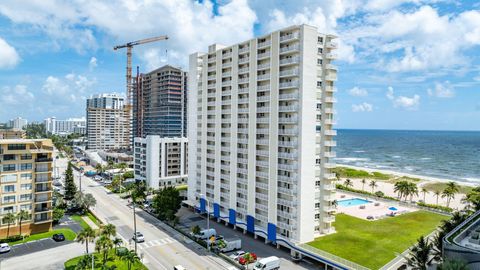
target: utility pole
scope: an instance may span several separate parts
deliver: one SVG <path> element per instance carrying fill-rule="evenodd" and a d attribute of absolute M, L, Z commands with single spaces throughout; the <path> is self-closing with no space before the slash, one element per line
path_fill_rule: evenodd
<path fill-rule="evenodd" d="M 135 242 L 134 240 L 135 244 L 135 252 L 137 255 L 137 238 L 136 221 L 135 205 L 135 201 L 132 196 L 133 213 L 134 221 L 134 230 Z"/>

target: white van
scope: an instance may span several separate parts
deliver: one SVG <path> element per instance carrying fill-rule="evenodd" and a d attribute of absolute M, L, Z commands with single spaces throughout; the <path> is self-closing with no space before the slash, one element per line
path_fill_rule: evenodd
<path fill-rule="evenodd" d="M 204 240 L 206 240 L 213 236 L 215 236 L 217 235 L 216 230 L 212 228 L 213 229 L 207 229 L 200 231 L 200 233 L 195 236 L 198 238 Z"/>
<path fill-rule="evenodd" d="M 270 256 L 272 257 L 269 257 L 258 260 L 254 267 L 254 270 L 276 270 L 280 268 L 280 260 L 279 258 L 275 256 Z"/>

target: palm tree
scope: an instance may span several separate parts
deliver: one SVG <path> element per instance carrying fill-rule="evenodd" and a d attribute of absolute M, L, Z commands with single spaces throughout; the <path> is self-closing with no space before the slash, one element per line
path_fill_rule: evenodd
<path fill-rule="evenodd" d="M 353 185 L 352 181 L 350 179 L 346 179 L 344 182 L 344 186 L 347 188 L 354 186 Z"/>
<path fill-rule="evenodd" d="M 364 191 L 364 187 L 366 183 L 366 179 L 362 179 L 361 181 L 362 185 L 362 191 Z"/>
<path fill-rule="evenodd" d="M 423 194 L 423 200 L 425 204 L 426 202 L 426 194 L 430 192 L 425 188 L 423 187 L 421 191 Z"/>
<path fill-rule="evenodd" d="M 374 193 L 375 188 L 378 187 L 377 182 L 375 180 L 371 180 L 369 184 L 369 185 L 372 189 L 372 193 Z"/>
<path fill-rule="evenodd" d="M 408 186 L 408 192 L 410 196 L 410 201 L 412 201 L 414 195 L 418 197 L 418 188 L 417 184 L 416 184 L 412 182 L 408 182 L 407 188 Z"/>
<path fill-rule="evenodd" d="M 408 182 L 404 181 L 399 181 L 394 184 L 394 192 L 397 193 L 398 199 L 401 200 L 401 199 L 405 194 L 406 191 L 407 193 L 407 188 L 406 183 Z"/>
<path fill-rule="evenodd" d="M 103 255 L 103 265 L 105 265 L 107 261 L 108 257 L 108 253 L 113 246 L 113 242 L 112 241 L 109 237 L 105 235 L 101 235 L 99 239 L 96 241 L 95 246 L 95 250 Z"/>
<path fill-rule="evenodd" d="M 107 166 L 107 170 L 112 169 L 113 169 L 114 165 L 114 162 L 112 160 L 108 160 Z"/>
<path fill-rule="evenodd" d="M 422 270 L 426 270 L 427 269 L 427 265 L 429 260 L 432 247 L 432 244 L 426 239 L 422 236 L 417 240 L 417 244 L 411 248 L 410 249 L 409 255 L 407 259 L 407 264 L 413 268 L 414 269 Z"/>
<path fill-rule="evenodd" d="M 101 230 L 100 234 L 108 237 L 112 237 L 116 235 L 116 229 L 115 225 L 108 223 L 110 224 L 104 225 L 101 229 Z"/>
<path fill-rule="evenodd" d="M 122 162 L 123 163 L 119 163 L 117 166 L 118 169 L 120 169 L 120 172 L 123 173 L 125 172 L 128 167 L 128 165 L 126 163 Z"/>
<path fill-rule="evenodd" d="M 449 207 L 450 202 L 455 196 L 455 194 L 453 190 L 447 187 L 447 189 L 446 187 L 442 193 L 442 198 L 446 198 L 447 200 L 447 207 Z"/>
<path fill-rule="evenodd" d="M 97 163 L 95 167 L 97 174 L 102 174 L 105 172 L 105 168 L 104 165 L 103 167 L 101 163 Z"/>
<path fill-rule="evenodd" d="M 132 250 L 128 250 L 127 252 L 122 255 L 122 261 L 123 259 L 126 263 L 127 261 L 127 266 L 128 270 L 131 270 L 132 267 L 139 259 L 138 255 Z"/>
<path fill-rule="evenodd" d="M 89 252 L 88 248 L 88 244 L 89 242 L 93 243 L 96 236 L 96 234 L 94 230 L 89 227 L 85 228 L 79 232 L 77 236 L 76 241 L 82 243 L 82 244 L 85 243 L 86 251 L 87 255 Z"/>
<path fill-rule="evenodd" d="M 434 190 L 434 194 L 436 197 L 436 205 L 438 205 L 438 201 L 439 197 L 441 194 L 442 193 L 438 190 L 436 190 L 435 192 Z"/>
<path fill-rule="evenodd" d="M 8 227 L 7 228 L 7 238 L 9 237 L 9 233 L 10 225 L 15 222 L 16 218 L 15 214 L 11 213 L 7 213 L 4 217 L 3 219 L 3 223 L 7 223 Z"/>
<path fill-rule="evenodd" d="M 30 218 L 30 213 L 25 210 L 21 210 L 17 215 L 16 217 L 19 222 L 19 230 L 21 236 L 22 234 L 22 222 L 25 220 L 29 220 Z"/>
<path fill-rule="evenodd" d="M 121 238 L 117 237 L 115 237 L 112 242 L 115 247 L 115 254 L 117 254 L 117 250 L 119 246 L 120 247 L 123 243 L 123 240 Z"/>
<path fill-rule="evenodd" d="M 453 193 L 458 193 L 459 191 L 459 186 L 456 182 L 452 181 L 450 181 L 449 183 L 448 181 L 446 188 L 450 189 Z"/>

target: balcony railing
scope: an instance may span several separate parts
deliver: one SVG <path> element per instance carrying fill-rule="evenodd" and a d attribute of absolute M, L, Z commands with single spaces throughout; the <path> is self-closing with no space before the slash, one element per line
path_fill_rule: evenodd
<path fill-rule="evenodd" d="M 35 192 L 44 192 L 51 191 L 51 189 L 47 187 L 42 187 L 44 188 L 35 188 Z"/>
<path fill-rule="evenodd" d="M 50 168 L 46 167 L 47 168 L 43 167 L 39 167 L 41 168 L 35 168 L 35 172 L 49 172 L 50 170 Z"/>
<path fill-rule="evenodd" d="M 52 162 L 53 160 L 52 158 L 44 157 L 39 157 L 41 158 L 37 158 L 36 157 L 35 162 Z"/>
<path fill-rule="evenodd" d="M 37 197 L 33 200 L 36 202 L 44 202 L 51 201 L 51 198 L 45 197 Z"/>

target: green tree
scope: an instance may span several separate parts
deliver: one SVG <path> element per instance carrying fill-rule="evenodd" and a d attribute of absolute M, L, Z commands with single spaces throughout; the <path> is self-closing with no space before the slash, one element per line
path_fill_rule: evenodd
<path fill-rule="evenodd" d="M 447 187 L 447 188 L 444 189 L 442 193 L 442 198 L 446 198 L 447 200 L 447 206 L 448 208 L 451 200 L 452 199 L 454 199 L 455 195 L 455 194 L 454 190 L 451 189 Z"/>
<path fill-rule="evenodd" d="M 53 210 L 52 217 L 54 223 L 58 223 L 59 222 L 62 217 L 63 219 L 64 213 L 65 215 L 65 210 L 59 207 L 55 207 Z"/>
<path fill-rule="evenodd" d="M 198 235 L 200 233 L 201 229 L 198 225 L 194 225 L 196 226 L 193 226 L 191 230 L 193 231 L 191 232 L 195 235 Z"/>
<path fill-rule="evenodd" d="M 137 254 L 132 250 L 128 250 L 126 253 L 122 254 L 122 260 L 124 260 L 127 264 L 127 266 L 128 270 L 131 270 L 133 265 L 139 260 L 139 258 Z"/>
<path fill-rule="evenodd" d="M 117 250 L 119 246 L 120 247 L 123 243 L 123 240 L 120 238 L 119 237 L 115 237 L 112 241 L 112 242 L 115 247 L 115 254 L 117 254 Z"/>
<path fill-rule="evenodd" d="M 105 168 L 104 165 L 103 167 L 101 163 L 97 163 L 95 167 L 97 175 L 98 174 L 102 174 L 105 172 Z"/>
<path fill-rule="evenodd" d="M 95 243 L 95 250 L 100 253 L 102 253 L 102 259 L 103 265 L 105 265 L 108 259 L 108 254 L 110 250 L 111 250 L 113 246 L 113 242 L 109 237 L 105 235 L 101 235 L 97 240 Z"/>
<path fill-rule="evenodd" d="M 351 180 L 347 178 L 344 182 L 344 185 L 346 188 L 353 187 L 353 184 Z"/>
<path fill-rule="evenodd" d="M 123 180 L 123 176 L 121 175 L 115 175 L 113 178 L 111 185 L 113 189 L 115 192 L 120 191 L 121 191 Z"/>
<path fill-rule="evenodd" d="M 480 209 L 480 186 L 473 189 L 467 194 L 463 200 L 464 202 L 468 204 L 468 208 L 473 210 L 475 211 L 479 211 Z"/>
<path fill-rule="evenodd" d="M 31 217 L 30 213 L 25 210 L 21 210 L 17 215 L 16 217 L 19 223 L 19 232 L 21 236 L 22 234 L 22 222 L 25 220 L 29 220 Z"/>
<path fill-rule="evenodd" d="M 362 185 L 362 191 L 364 191 L 364 187 L 366 183 L 366 179 L 363 178 L 361 181 Z"/>
<path fill-rule="evenodd" d="M 104 225 L 101 229 L 100 234 L 108 237 L 112 237 L 116 235 L 116 229 L 115 225 L 109 223 L 109 224 Z"/>
<path fill-rule="evenodd" d="M 76 193 L 72 202 L 72 204 L 76 209 L 80 209 L 83 213 L 87 211 L 90 207 L 94 207 L 96 204 L 96 200 L 91 193 L 84 194 L 81 192 L 77 192 L 79 193 Z"/>
<path fill-rule="evenodd" d="M 175 215 L 180 208 L 182 199 L 181 198 L 178 190 L 174 187 L 166 187 L 158 192 L 153 199 L 152 206 L 156 214 L 160 219 L 164 220 L 168 220 L 170 221 L 174 219 Z"/>
<path fill-rule="evenodd" d="M 93 243 L 96 237 L 96 234 L 94 230 L 89 227 L 85 228 L 79 232 L 77 236 L 76 241 L 82 243 L 82 244 L 85 243 L 86 251 L 87 255 L 89 253 L 88 246 L 88 242 Z"/>
<path fill-rule="evenodd" d="M 409 254 L 407 260 L 407 264 L 412 267 L 412 269 L 422 270 L 426 270 L 431 253 L 432 248 L 432 244 L 430 244 L 427 238 L 426 240 L 422 235 L 417 241 L 416 245 L 410 248 Z"/>
<path fill-rule="evenodd" d="M 142 181 L 135 183 L 132 187 L 130 191 L 131 198 L 133 203 L 137 203 L 142 202 L 146 199 L 147 196 L 146 191 L 147 189 L 145 183 Z"/>
<path fill-rule="evenodd" d="M 377 182 L 375 180 L 371 180 L 369 184 L 369 185 L 372 189 L 372 194 L 377 186 L 378 188 Z"/>
<path fill-rule="evenodd" d="M 435 193 L 434 194 L 436 197 L 436 205 L 438 205 L 438 200 L 441 194 L 442 193 L 438 190 L 437 190 L 433 192 Z"/>
<path fill-rule="evenodd" d="M 91 263 L 91 259 L 93 258 L 89 255 L 85 255 L 84 257 L 83 255 L 75 266 L 75 270 L 85 270 L 90 269 Z"/>
<path fill-rule="evenodd" d="M 468 270 L 470 269 L 466 264 L 465 262 L 458 260 L 452 259 L 454 260 L 447 260 L 437 267 L 437 270 Z"/>
<path fill-rule="evenodd" d="M 425 188 L 423 187 L 421 191 L 423 194 L 423 201 L 426 202 L 426 194 L 430 192 Z"/>
<path fill-rule="evenodd" d="M 120 172 L 123 173 L 125 172 L 128 167 L 129 166 L 125 163 L 124 162 L 117 164 L 116 168 L 117 167 L 119 170 L 120 168 Z"/>
<path fill-rule="evenodd" d="M 14 213 L 7 213 L 3 218 L 3 223 L 7 223 L 7 239 L 9 236 L 10 225 L 15 222 L 16 218 L 16 217 Z"/>
<path fill-rule="evenodd" d="M 70 201 L 74 199 L 76 192 L 77 194 L 77 189 L 74 180 L 72 165 L 69 161 L 65 175 L 65 192 L 64 199 L 68 201 Z"/>
<path fill-rule="evenodd" d="M 399 181 L 394 184 L 394 192 L 397 193 L 398 198 L 400 201 L 407 192 L 408 194 L 408 182 L 406 181 Z"/>
<path fill-rule="evenodd" d="M 134 172 L 132 171 L 127 171 L 129 172 L 125 172 L 123 175 L 123 179 L 129 179 L 134 178 Z"/>

